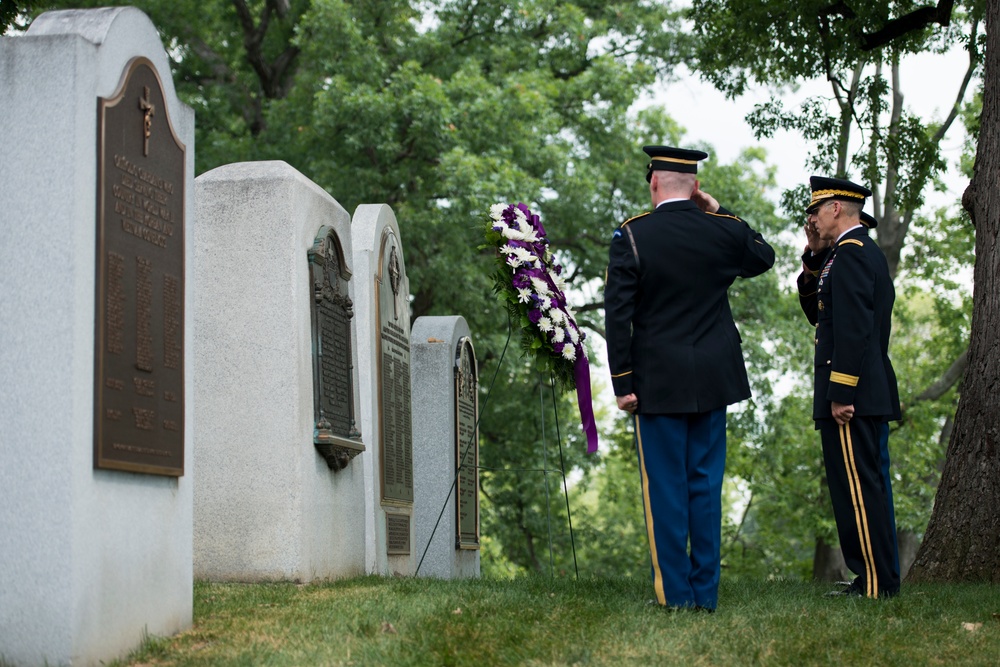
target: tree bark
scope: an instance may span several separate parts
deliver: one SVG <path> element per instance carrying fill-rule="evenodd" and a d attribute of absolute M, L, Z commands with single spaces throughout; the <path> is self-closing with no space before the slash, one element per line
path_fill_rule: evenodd
<path fill-rule="evenodd" d="M 916 532 L 905 530 L 897 530 L 897 536 L 898 554 L 901 580 L 905 579 L 915 559 L 920 546 L 920 538 Z"/>
<path fill-rule="evenodd" d="M 817 581 L 834 582 L 854 579 L 847 567 L 840 547 L 827 544 L 822 537 L 816 539 L 813 566 L 813 578 Z"/>
<path fill-rule="evenodd" d="M 908 579 L 912 581 L 978 581 L 1000 583 L 1000 464 L 1000 341 L 995 334 L 1000 328 L 1000 298 L 995 287 L 1000 276 L 1000 248 L 997 241 L 1000 228 L 1000 3 L 990 1 L 986 6 L 986 47 L 982 117 L 973 178 L 963 197 L 963 205 L 969 212 L 976 229 L 975 289 L 969 357 L 954 425 L 930 523 Z"/>

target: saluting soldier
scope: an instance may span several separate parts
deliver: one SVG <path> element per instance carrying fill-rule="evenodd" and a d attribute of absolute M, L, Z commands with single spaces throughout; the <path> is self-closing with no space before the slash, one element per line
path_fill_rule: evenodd
<path fill-rule="evenodd" d="M 887 439 L 887 422 L 900 419 L 897 380 L 888 354 L 894 291 L 885 256 L 867 231 L 878 223 L 861 210 L 871 190 L 847 180 L 814 176 L 810 180 L 812 194 L 805 229 L 808 244 L 803 256 L 803 272 L 798 276 L 799 301 L 806 316 L 816 328 L 815 343 L 813 418 L 821 436 L 826 473 L 842 551 L 848 568 L 857 575 L 847 588 L 829 593 L 877 598 L 898 594 L 900 582 L 891 491 L 888 479 L 888 447 L 879 442 Z"/>
<path fill-rule="evenodd" d="M 697 163 L 708 156 L 705 152 L 662 146 L 645 146 L 649 158 L 646 175 L 654 211 L 625 221 L 612 236 L 605 292 L 606 336 L 610 371 L 619 409 L 633 413 L 656 601 L 667 608 L 716 609 L 720 571 L 721 495 L 726 449 L 726 407 L 751 395 L 738 331 L 728 301 L 728 289 L 737 277 L 747 278 L 764 273 L 774 264 L 774 250 L 745 222 L 719 206 L 713 196 L 699 189 Z"/>

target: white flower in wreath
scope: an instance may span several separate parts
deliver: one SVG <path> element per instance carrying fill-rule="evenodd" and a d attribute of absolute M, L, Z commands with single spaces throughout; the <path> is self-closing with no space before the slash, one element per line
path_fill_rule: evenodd
<path fill-rule="evenodd" d="M 566 336 L 566 333 L 564 329 L 560 327 L 555 327 L 552 337 L 553 342 L 560 343 L 564 341 Z M 551 312 L 557 312 L 556 310 Z"/>
<path fill-rule="evenodd" d="M 529 303 L 531 296 L 531 290 L 527 288 L 518 288 L 518 298 L 519 302 L 524 303 Z"/>
<path fill-rule="evenodd" d="M 551 296 L 546 282 L 538 278 L 532 277 L 531 282 L 535 292 L 540 298 L 547 298 Z"/>
<path fill-rule="evenodd" d="M 490 215 L 492 219 L 497 220 L 501 220 L 502 214 L 506 209 L 508 205 L 501 203 L 496 203 L 490 207 Z"/>
<path fill-rule="evenodd" d="M 566 319 L 564 312 L 557 308 L 555 308 L 550 311 L 550 316 L 554 323 L 561 325 L 565 323 Z"/>
<path fill-rule="evenodd" d="M 515 255 L 525 264 L 534 262 L 536 258 L 531 252 L 521 247 L 513 248 L 513 254 Z"/>
<path fill-rule="evenodd" d="M 578 331 L 575 327 L 571 326 L 567 328 L 567 330 L 569 337 L 574 346 L 579 342 L 580 335 Z"/>
<path fill-rule="evenodd" d="M 575 346 L 567 345 L 563 347 L 562 356 L 566 359 L 570 361 L 574 361 L 576 357 L 576 353 Z"/>
<path fill-rule="evenodd" d="M 551 320 L 547 317 L 543 316 L 539 320 L 537 324 L 538 328 L 542 331 L 546 333 L 552 331 L 553 327 Z"/>
<path fill-rule="evenodd" d="M 502 230 L 502 235 L 506 238 L 512 240 L 524 240 L 524 233 L 512 227 L 504 227 Z"/>
<path fill-rule="evenodd" d="M 547 298 L 540 298 L 538 305 L 539 310 L 545 312 L 551 310 L 551 299 L 546 297 Z"/>
<path fill-rule="evenodd" d="M 522 263 L 520 259 L 513 255 L 509 255 L 506 260 L 506 262 L 512 269 L 516 269 L 521 266 Z"/>

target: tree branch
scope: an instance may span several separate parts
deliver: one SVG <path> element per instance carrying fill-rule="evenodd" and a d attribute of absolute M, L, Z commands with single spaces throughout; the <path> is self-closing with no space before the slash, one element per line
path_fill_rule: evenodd
<path fill-rule="evenodd" d="M 966 349 L 938 379 L 913 399 L 916 402 L 928 400 L 934 400 L 941 397 L 945 393 L 956 383 L 960 381 L 968 365 L 968 349 Z"/>
<path fill-rule="evenodd" d="M 920 30 L 932 24 L 937 24 L 943 27 L 950 25 L 950 20 L 953 9 L 954 0 L 939 0 L 936 6 L 926 6 L 920 7 L 907 14 L 888 21 L 881 29 L 871 33 L 862 34 L 860 40 L 860 48 L 864 51 L 870 51 L 879 48 L 908 33 Z M 857 14 L 844 0 L 840 0 L 820 10 L 818 17 L 824 24 L 830 16 L 840 16 L 846 19 L 852 20 L 857 18 Z"/>
<path fill-rule="evenodd" d="M 885 45 L 898 38 L 908 33 L 920 30 L 932 24 L 937 24 L 943 27 L 950 25 L 950 20 L 953 9 L 954 0 L 939 0 L 936 6 L 927 6 L 921 7 L 909 13 L 889 21 L 879 30 L 873 33 L 861 35 L 861 50 L 870 51 Z"/>

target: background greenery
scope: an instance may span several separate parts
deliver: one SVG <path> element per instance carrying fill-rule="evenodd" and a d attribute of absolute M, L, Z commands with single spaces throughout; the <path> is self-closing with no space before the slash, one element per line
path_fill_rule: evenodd
<path fill-rule="evenodd" d="M 732 95 L 754 82 L 774 87 L 776 98 L 747 118 L 762 137 L 787 128 L 799 133 L 811 173 L 846 175 L 877 187 L 878 241 L 893 259 L 897 293 L 892 351 L 906 414 L 891 438 L 897 518 L 906 545 L 919 540 L 929 515 L 957 399 L 956 380 L 947 378 L 968 345 L 973 232 L 963 212 L 926 209 L 923 195 L 939 185 L 941 138 L 958 136 L 963 122 L 975 137 L 982 2 L 956 2 L 953 22 L 865 51 L 849 37 L 913 6 L 908 2 L 872 2 L 826 24 L 812 0 L 778 3 L 747 0 L 695 0 L 690 6 L 650 0 L 613 2 L 541 0 L 176 0 L 3 2 L 0 22 L 15 32 L 46 9 L 131 4 L 147 12 L 164 37 L 179 95 L 196 110 L 196 172 L 243 160 L 284 160 L 326 189 L 350 212 L 360 203 L 388 202 L 400 222 L 412 293 L 412 316 L 462 314 L 473 331 L 484 394 L 481 427 L 483 570 L 493 574 L 545 572 L 647 577 L 649 567 L 630 424 L 598 405 L 603 452 L 587 458 L 573 399 L 519 356 L 516 340 L 498 367 L 508 331 L 504 311 L 490 292 L 491 257 L 476 250 L 482 241 L 481 226 L 490 203 L 523 201 L 539 213 L 574 289 L 574 305 L 594 351 L 603 346 L 602 284 L 609 236 L 622 221 L 648 208 L 642 144 L 691 145 L 667 106 L 639 108 L 644 94 L 684 65 Z M 779 253 L 774 271 L 731 289 L 732 307 L 744 340 L 754 397 L 730 411 L 724 563 L 728 573 L 800 579 L 818 574 L 814 562 L 836 541 L 818 445 L 810 419 L 812 334 L 798 310 L 794 289 L 804 188 L 779 194 L 765 152 L 749 148 L 731 165 L 711 158 L 699 172 L 706 190 L 764 234 Z M 933 123 L 906 113 L 894 68 L 905 55 L 957 46 L 968 48 L 971 89 L 962 87 L 951 118 Z M 796 110 L 781 105 L 780 88 L 820 75 L 831 81 L 830 98 L 812 98 Z M 561 476 L 537 470 L 557 467 L 570 471 L 575 548 L 569 533 Z M 606 369 L 594 365 L 595 386 L 607 386 Z M 956 72 L 956 89 L 968 73 Z"/>

